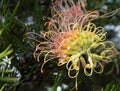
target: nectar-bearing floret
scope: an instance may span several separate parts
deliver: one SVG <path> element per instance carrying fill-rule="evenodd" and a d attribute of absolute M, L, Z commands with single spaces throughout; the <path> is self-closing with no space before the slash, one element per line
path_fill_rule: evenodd
<path fill-rule="evenodd" d="M 99 12 L 95 10 L 96 11 L 86 11 L 86 0 L 77 0 L 76 4 L 74 1 L 75 0 L 53 0 L 52 4 L 51 11 L 52 18 L 46 18 L 50 20 L 50 21 L 45 23 L 45 25 L 48 24 L 48 29 L 51 30 L 49 29 L 54 30 L 63 31 L 67 31 L 71 23 L 72 24 L 79 24 L 79 26 L 81 26 L 85 23 L 92 19 L 95 19 L 99 17 Z M 69 30 L 71 30 L 70 28 Z M 64 30 L 63 29 L 64 27 Z"/>

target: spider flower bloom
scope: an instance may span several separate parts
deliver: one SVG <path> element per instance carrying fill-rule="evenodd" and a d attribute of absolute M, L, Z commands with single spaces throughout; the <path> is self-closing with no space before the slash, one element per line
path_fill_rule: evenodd
<path fill-rule="evenodd" d="M 34 54 L 35 59 L 37 56 L 38 62 L 40 58 L 39 58 L 42 53 L 45 54 L 44 60 L 44 64 L 45 63 L 52 59 L 57 58 L 58 58 L 58 65 L 61 66 L 65 63 L 68 70 L 70 78 L 75 78 L 71 76 L 70 75 L 70 71 L 72 70 L 76 70 L 78 73 L 80 69 L 80 66 L 83 66 L 84 72 L 87 76 L 88 76 L 92 75 L 93 71 L 99 73 L 99 72 L 95 70 L 96 67 L 100 67 L 100 73 L 104 70 L 103 69 L 102 62 L 107 62 L 111 61 L 112 51 L 112 47 L 113 49 L 114 45 L 113 43 L 109 41 L 105 41 L 106 37 L 106 33 L 102 27 L 96 27 L 96 25 L 90 22 L 89 23 L 82 28 L 81 28 L 75 24 L 73 24 L 73 26 L 72 30 L 64 31 L 60 32 L 62 31 L 56 30 L 58 31 L 51 30 L 47 32 L 43 33 L 40 33 L 44 36 L 42 37 L 46 40 L 44 42 L 40 42 L 36 47 Z M 87 72 L 87 69 L 91 69 L 90 73 Z M 71 26 L 72 25 L 68 26 L 71 27 Z"/>
<path fill-rule="evenodd" d="M 44 57 L 43 64 L 41 67 L 41 72 L 43 72 L 43 68 L 46 63 L 47 62 L 55 58 L 59 59 L 58 60 L 58 66 L 66 65 L 66 67 L 68 71 L 68 76 L 71 78 L 76 78 L 76 89 L 77 87 L 77 77 L 80 71 L 82 68 L 85 74 L 85 75 L 90 76 L 94 73 L 92 72 L 101 73 L 103 72 L 104 64 L 111 61 L 111 58 L 113 54 L 112 47 L 113 49 L 114 45 L 113 43 L 109 41 L 105 41 L 106 37 L 106 33 L 102 27 L 96 27 L 96 25 L 88 21 L 91 19 L 93 19 L 99 16 L 99 13 L 96 11 L 91 12 L 87 12 L 87 13 L 82 10 L 83 9 L 85 8 L 85 0 L 78 0 L 78 3 L 74 4 L 73 0 L 60 0 L 58 1 L 56 0 L 55 4 L 54 2 L 53 4 L 51 12 L 52 14 L 52 18 L 51 18 L 49 23 L 48 24 L 48 32 L 41 32 L 41 35 L 35 34 L 36 35 L 41 36 L 42 34 L 42 38 L 45 40 L 40 42 L 39 43 L 36 47 L 36 49 L 34 52 L 34 56 L 39 62 L 41 55 L 42 54 L 46 55 Z"/>
<path fill-rule="evenodd" d="M 84 70 L 85 75 L 90 76 L 94 73 L 92 72 L 101 73 L 103 72 L 103 67 L 104 63 L 107 63 L 111 61 L 111 58 L 113 53 L 112 49 L 114 46 L 114 44 L 113 43 L 109 41 L 105 41 L 106 37 L 106 33 L 102 27 L 96 27 L 96 25 L 90 22 L 87 24 L 83 26 L 85 27 L 82 27 L 76 24 L 69 24 L 71 25 L 67 26 L 68 28 L 69 29 L 64 31 L 64 29 L 60 30 L 61 31 L 55 29 L 53 30 L 49 30 L 48 32 L 42 33 L 43 37 L 45 40 L 44 42 L 40 42 L 36 47 L 36 49 L 34 53 L 34 55 L 39 61 L 41 53 L 42 54 L 45 54 L 44 61 L 44 62 L 41 68 L 41 72 L 43 72 L 43 67 L 45 63 L 55 58 L 58 58 L 58 66 L 61 66 L 65 64 L 68 71 L 68 76 L 71 78 L 77 78 L 77 77 L 79 73 L 81 68 Z M 76 86 L 77 84 L 77 79 L 76 80 Z M 73 73 L 74 71 L 74 75 Z"/>

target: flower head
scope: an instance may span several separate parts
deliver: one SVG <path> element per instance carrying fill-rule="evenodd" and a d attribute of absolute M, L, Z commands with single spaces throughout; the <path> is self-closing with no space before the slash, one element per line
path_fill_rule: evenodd
<path fill-rule="evenodd" d="M 76 26 L 76 24 L 74 24 L 72 25 L 72 29 L 67 31 L 63 31 L 64 29 L 61 31 L 63 32 L 59 31 L 51 30 L 45 33 L 44 34 L 43 38 L 47 41 L 43 42 L 42 42 L 38 45 L 37 46 L 35 52 L 34 51 L 34 56 L 39 58 L 40 56 L 40 54 L 45 53 L 44 64 L 48 61 L 54 58 L 58 58 L 58 66 L 63 66 L 61 65 L 66 64 L 66 68 L 68 69 L 68 73 L 69 77 L 73 78 L 77 76 L 79 71 L 81 67 L 82 66 L 84 70 L 84 73 L 88 76 L 92 75 L 93 71 L 100 73 L 103 71 L 103 67 L 102 62 L 107 62 L 111 61 L 112 50 L 111 50 L 114 46 L 115 45 L 111 42 L 105 41 L 106 35 L 106 33 L 102 27 L 96 27 L 96 25 L 90 22 L 81 28 L 80 26 Z M 77 71 L 75 76 L 71 76 L 70 73 L 73 70 Z M 99 71 L 96 71 L 96 67 L 100 68 Z M 88 68 L 91 71 L 89 72 L 88 73 Z M 70 25 L 69 27 L 71 27 Z"/>
<path fill-rule="evenodd" d="M 77 78 L 78 75 L 81 67 L 83 68 L 85 75 L 90 76 L 93 74 L 93 71 L 97 73 L 102 73 L 103 71 L 103 63 L 107 63 L 111 61 L 111 58 L 113 53 L 112 49 L 114 46 L 114 44 L 113 43 L 109 41 L 105 41 L 106 35 L 106 33 L 102 27 L 96 27 L 96 25 L 90 22 L 81 28 L 80 26 L 76 26 L 76 24 L 73 24 L 71 30 L 69 30 L 70 26 L 69 25 L 68 31 L 63 31 L 64 29 L 61 31 L 63 32 L 59 31 L 51 30 L 45 33 L 44 34 L 43 39 L 44 37 L 45 41 L 40 43 L 39 46 L 38 44 L 34 53 L 34 56 L 38 58 L 38 61 L 41 54 L 45 54 L 44 61 L 44 62 L 41 68 L 41 72 L 43 72 L 43 67 L 45 63 L 54 58 L 58 58 L 58 66 L 61 66 L 65 64 L 67 69 L 68 69 L 68 76 L 71 78 Z M 75 75 L 71 74 L 72 71 L 76 72 L 75 73 Z M 76 83 L 77 85 L 77 82 Z"/>
<path fill-rule="evenodd" d="M 60 0 L 53 3 L 52 10 L 52 16 L 53 16 L 48 23 L 48 32 L 41 32 L 42 38 L 45 40 L 40 42 L 39 43 L 36 47 L 36 49 L 34 52 L 34 56 L 39 62 L 41 54 L 44 54 L 44 62 L 41 68 L 41 72 L 43 72 L 43 67 L 45 63 L 55 58 L 59 59 L 58 60 L 58 66 L 66 65 L 66 67 L 68 71 L 68 76 L 71 78 L 77 78 L 77 77 L 79 73 L 81 68 L 84 70 L 85 75 L 90 76 L 94 73 L 92 72 L 101 73 L 103 72 L 103 67 L 104 63 L 110 62 L 113 53 L 112 49 L 114 46 L 114 44 L 113 43 L 109 41 L 105 41 L 106 37 L 106 32 L 105 32 L 103 27 L 96 27 L 96 25 L 95 24 L 90 22 L 89 20 L 92 18 L 95 18 L 99 16 L 99 14 L 97 11 L 89 12 L 85 12 L 81 9 L 85 8 L 84 0 L 78 1 L 79 2 L 75 4 L 73 1 L 74 0 Z M 71 74 L 74 70 L 75 74 Z M 76 80 L 76 86 L 77 84 L 77 79 Z"/>

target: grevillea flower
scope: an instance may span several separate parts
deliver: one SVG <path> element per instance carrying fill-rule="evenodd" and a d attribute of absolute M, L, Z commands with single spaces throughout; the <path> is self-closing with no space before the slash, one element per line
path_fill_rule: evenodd
<path fill-rule="evenodd" d="M 68 69 L 68 76 L 71 78 L 77 78 L 78 75 L 80 71 L 80 69 L 82 66 L 85 74 L 85 75 L 90 76 L 92 75 L 93 71 L 97 73 L 102 73 L 103 71 L 103 63 L 107 63 L 111 61 L 111 58 L 113 53 L 112 49 L 114 46 L 114 44 L 113 43 L 109 41 L 105 41 L 106 35 L 106 33 L 102 27 L 96 27 L 96 25 L 90 22 L 81 28 L 80 26 L 76 26 L 76 24 L 71 25 L 73 26 L 72 29 L 69 30 L 70 26 L 69 25 L 68 31 L 64 31 L 63 32 L 64 28 L 61 33 L 61 31 L 51 30 L 47 32 L 45 32 L 43 38 L 46 40 L 43 42 L 39 42 L 41 43 L 37 45 L 35 50 L 34 55 L 38 60 L 41 58 L 39 58 L 41 54 L 45 54 L 44 61 L 44 62 L 41 68 L 41 72 L 43 72 L 43 68 L 44 64 L 54 58 L 58 58 L 58 66 L 61 66 L 65 64 L 67 69 Z M 71 74 L 72 71 L 75 71 L 75 75 Z"/>
<path fill-rule="evenodd" d="M 47 62 L 55 58 L 59 59 L 58 60 L 58 66 L 66 65 L 66 67 L 68 71 L 68 76 L 71 78 L 76 78 L 76 88 L 77 86 L 77 77 L 80 72 L 80 68 L 82 70 L 83 68 L 85 75 L 90 76 L 94 73 L 92 72 L 101 73 L 103 72 L 104 64 L 110 62 L 113 53 L 112 49 L 114 46 L 114 44 L 113 43 L 109 41 L 105 41 L 106 37 L 106 32 L 105 32 L 103 27 L 96 27 L 96 25 L 95 24 L 90 22 L 89 20 L 92 18 L 96 18 L 99 15 L 97 11 L 89 12 L 85 13 L 81 8 L 81 7 L 84 8 L 83 6 L 85 5 L 82 0 L 80 1 L 76 4 L 72 1 L 74 0 L 60 0 L 54 3 L 53 2 L 52 12 L 53 16 L 48 24 L 48 31 L 46 32 L 41 32 L 41 35 L 44 40 L 45 41 L 38 42 L 40 43 L 36 46 L 36 50 L 34 52 L 34 57 L 37 58 L 38 62 L 40 60 L 41 54 L 44 54 L 44 62 L 42 66 L 41 67 L 41 72 L 43 72 L 43 68 L 46 63 Z M 74 71 L 74 75 L 73 73 Z"/>

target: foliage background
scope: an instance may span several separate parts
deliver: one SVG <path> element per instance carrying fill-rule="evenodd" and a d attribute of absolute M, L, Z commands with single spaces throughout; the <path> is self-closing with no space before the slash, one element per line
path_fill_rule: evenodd
<path fill-rule="evenodd" d="M 13 51 L 11 55 L 9 52 L 9 55 L 4 55 L 4 58 L 0 58 L 0 62 L 2 62 L 5 57 L 11 58 L 12 57 L 9 62 L 7 62 L 3 69 L 3 65 L 0 65 L 0 70 L 4 70 L 0 73 L 1 77 L 8 77 L 7 80 L 0 80 L 0 84 L 1 88 L 4 84 L 6 84 L 4 89 L 2 90 L 5 91 L 75 91 L 74 86 L 74 79 L 70 79 L 67 75 L 67 71 L 65 67 L 57 67 L 57 64 L 51 62 L 45 65 L 44 70 L 46 71 L 42 74 L 40 73 L 40 69 L 41 63 L 38 63 L 33 57 L 33 52 L 35 48 L 35 47 L 31 45 L 29 40 L 23 40 L 26 36 L 27 31 L 28 32 L 34 32 L 38 33 L 42 30 L 48 31 L 47 30 L 47 29 L 44 25 L 45 21 L 43 21 L 43 16 L 51 16 L 50 13 L 50 4 L 51 4 L 50 0 L 0 0 L 0 33 L 2 30 L 2 33 L 0 37 L 0 53 L 5 50 L 8 46 L 10 44 L 13 46 L 9 49 Z M 99 19 L 92 21 L 94 22 L 99 26 L 103 26 L 108 33 L 107 34 L 107 40 L 110 40 L 116 43 L 115 58 L 112 62 L 106 65 L 105 64 L 105 69 L 103 73 L 99 75 L 94 73 L 91 77 L 86 77 L 81 70 L 81 73 L 78 79 L 79 80 L 79 84 L 78 88 L 82 91 L 120 91 L 120 73 L 119 69 L 120 63 L 120 27 L 120 9 L 119 12 L 113 16 L 112 17 Z M 120 8 L 120 0 L 87 0 L 87 10 L 97 10 L 106 12 L 106 13 L 116 9 Z M 4 73 L 6 69 L 10 69 L 13 71 L 6 73 L 8 74 Z M 8 80 L 9 78 L 16 78 L 9 81 Z"/>

